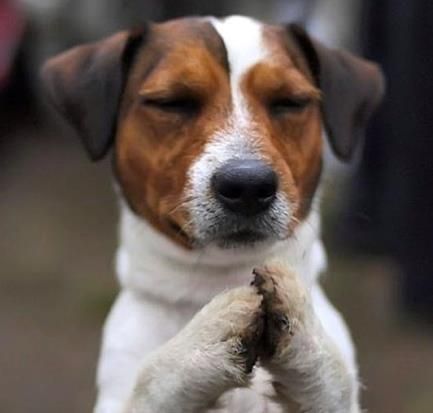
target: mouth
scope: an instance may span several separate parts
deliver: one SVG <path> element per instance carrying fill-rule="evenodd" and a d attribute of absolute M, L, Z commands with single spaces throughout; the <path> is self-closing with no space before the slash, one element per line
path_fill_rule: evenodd
<path fill-rule="evenodd" d="M 244 247 L 251 247 L 257 244 L 265 241 L 269 239 L 269 235 L 265 234 L 265 233 L 250 229 L 245 229 L 241 230 L 232 232 L 222 235 L 216 239 L 216 244 L 221 248 L 227 249 L 231 248 Z"/>
<path fill-rule="evenodd" d="M 211 239 L 206 240 L 206 242 L 200 242 L 200 240 L 196 238 L 192 238 L 192 236 L 184 231 L 182 229 L 179 225 L 173 222 L 170 222 L 171 229 L 175 232 L 177 237 L 182 239 L 184 243 L 190 246 L 202 247 L 208 244 L 215 243 L 219 248 L 226 249 L 245 248 L 254 246 L 259 243 L 265 242 L 271 238 L 271 235 L 265 232 L 250 228 L 245 228 L 228 231 L 223 231 L 214 235 Z"/>

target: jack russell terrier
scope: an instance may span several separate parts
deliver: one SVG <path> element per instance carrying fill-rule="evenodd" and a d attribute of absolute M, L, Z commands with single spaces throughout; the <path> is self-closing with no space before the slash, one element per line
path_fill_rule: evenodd
<path fill-rule="evenodd" d="M 79 46 L 48 61 L 41 75 L 51 102 L 77 131 L 92 159 L 99 160 L 113 147 L 113 167 L 120 199 L 120 243 L 117 253 L 117 273 L 121 289 L 105 325 L 97 378 L 98 394 L 95 413 L 264 412 L 360 413 L 359 384 L 353 346 L 345 323 L 322 291 L 318 277 L 327 264 L 319 233 L 318 194 L 321 180 L 324 129 L 333 150 L 342 160 L 349 159 L 368 119 L 383 95 L 383 78 L 378 66 L 345 52 L 329 49 L 295 25 L 268 25 L 246 17 L 235 16 L 226 18 L 185 18 L 146 26 L 143 30 L 119 33 L 97 43 Z"/>

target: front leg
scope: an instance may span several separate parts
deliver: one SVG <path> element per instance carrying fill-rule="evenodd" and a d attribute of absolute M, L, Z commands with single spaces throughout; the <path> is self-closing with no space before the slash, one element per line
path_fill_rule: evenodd
<path fill-rule="evenodd" d="M 146 358 L 140 370 L 139 377 L 132 396 L 124 413 L 151 413 L 158 412 L 171 413 L 186 412 L 190 413 L 201 412 L 212 406 L 222 393 L 234 387 L 244 386 L 248 384 L 253 365 L 256 361 L 258 344 L 262 334 L 264 313 L 262 306 L 263 299 L 255 286 L 238 288 L 217 296 L 199 312 L 181 332 L 151 355 Z"/>
<path fill-rule="evenodd" d="M 274 386 L 285 411 L 308 413 L 360 413 L 358 398 L 358 384 L 356 371 L 346 361 L 337 346 L 323 328 L 313 309 L 310 295 L 297 275 L 280 265 L 274 265 L 255 270 L 255 283 L 264 297 L 264 307 L 266 312 L 263 354 L 261 358 L 262 365 L 270 371 L 275 380 Z"/>

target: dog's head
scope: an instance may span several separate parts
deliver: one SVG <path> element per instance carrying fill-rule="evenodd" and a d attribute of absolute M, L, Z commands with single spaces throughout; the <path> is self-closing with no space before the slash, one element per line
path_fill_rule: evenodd
<path fill-rule="evenodd" d="M 50 60 L 43 69 L 43 78 L 53 103 L 78 132 L 92 159 L 100 159 L 114 145 L 114 167 L 123 195 L 131 209 L 176 242 L 188 247 L 216 244 L 221 247 L 242 246 L 287 238 L 309 213 L 321 172 L 322 162 L 322 124 L 326 129 L 331 146 L 339 157 L 348 159 L 383 91 L 383 77 L 375 65 L 344 52 L 330 49 L 312 39 L 298 26 L 270 26 L 240 16 L 225 19 L 191 18 L 150 25 L 140 32 L 122 32 L 100 42 L 75 48 Z"/>

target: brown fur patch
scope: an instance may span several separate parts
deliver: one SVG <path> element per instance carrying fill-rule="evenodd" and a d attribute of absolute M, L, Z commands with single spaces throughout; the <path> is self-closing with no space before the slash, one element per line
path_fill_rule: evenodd
<path fill-rule="evenodd" d="M 273 26 L 267 26 L 264 30 L 265 45 L 270 51 L 270 57 L 253 67 L 244 77 L 242 87 L 258 126 L 264 155 L 268 158 L 280 177 L 282 189 L 296 207 L 294 217 L 293 226 L 306 217 L 310 209 L 312 200 L 321 174 L 322 158 L 322 127 L 319 103 L 320 99 L 320 91 L 315 87 L 314 82 L 304 58 L 293 45 L 282 28 Z M 290 97 L 310 100 L 311 102 L 305 110 L 279 115 L 269 113 L 269 106 L 271 102 L 286 97 Z"/>
<path fill-rule="evenodd" d="M 219 38 L 210 24 L 192 20 L 181 20 L 166 23 L 153 27 L 148 43 L 141 51 L 132 70 L 125 92 L 120 115 L 115 155 L 116 172 L 129 205 L 136 213 L 145 217 L 152 225 L 184 246 L 189 246 L 189 237 L 182 233 L 188 221 L 188 213 L 183 207 L 183 191 L 190 165 L 201 152 L 208 137 L 212 135 L 230 110 L 230 98 L 225 50 Z M 147 97 L 172 99 L 182 95 L 195 100 L 200 104 L 199 113 L 193 115 L 164 112 L 155 107 L 143 105 L 142 98 Z"/>

